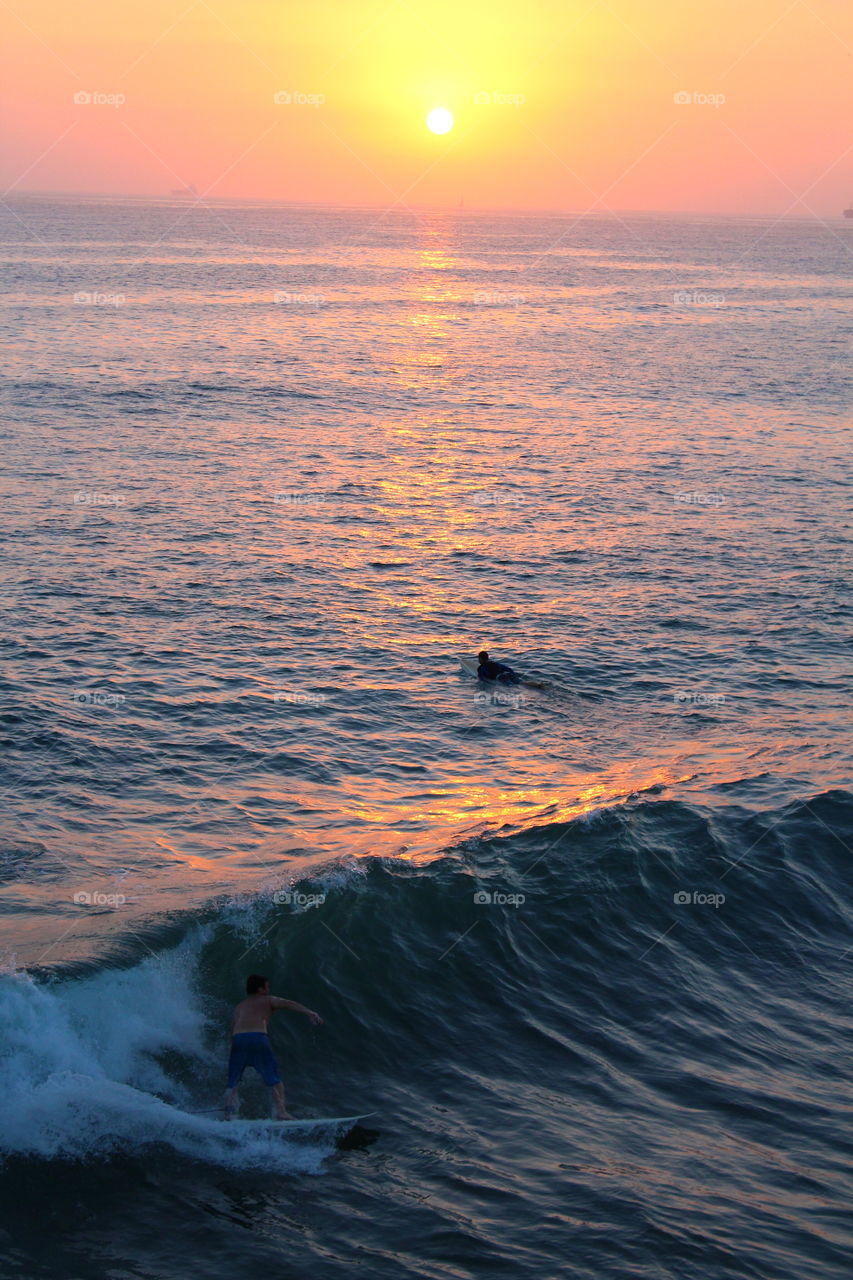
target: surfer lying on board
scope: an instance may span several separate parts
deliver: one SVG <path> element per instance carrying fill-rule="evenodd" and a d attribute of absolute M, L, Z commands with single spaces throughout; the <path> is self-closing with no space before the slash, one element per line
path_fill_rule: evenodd
<path fill-rule="evenodd" d="M 276 1009 L 286 1009 L 305 1014 L 313 1025 L 320 1025 L 323 1020 L 317 1013 L 296 1002 L 270 995 L 268 978 L 255 974 L 248 977 L 246 984 L 247 998 L 238 1003 L 233 1011 L 230 1028 L 232 1036 L 225 1103 L 226 1117 L 230 1119 L 236 1112 L 238 1087 L 245 1068 L 252 1065 L 272 1091 L 277 1117 L 283 1120 L 290 1119 L 285 1107 L 284 1089 L 277 1063 L 268 1038 L 268 1021 Z"/>
<path fill-rule="evenodd" d="M 491 660 L 487 651 L 481 651 L 478 655 L 478 664 L 477 676 L 479 680 L 513 684 L 518 683 L 520 679 L 519 675 L 508 665 Z"/>
<path fill-rule="evenodd" d="M 488 652 L 484 650 L 477 655 L 478 659 L 477 678 L 481 681 L 517 685 L 538 690 L 545 690 L 559 688 L 551 682 L 540 680 L 534 680 L 521 675 L 508 665 L 490 660 Z"/>

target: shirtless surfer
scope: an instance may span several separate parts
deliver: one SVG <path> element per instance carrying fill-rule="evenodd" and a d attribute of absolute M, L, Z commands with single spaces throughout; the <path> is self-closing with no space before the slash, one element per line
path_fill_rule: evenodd
<path fill-rule="evenodd" d="M 324 1021 L 317 1013 L 294 1001 L 272 996 L 270 992 L 268 978 L 254 973 L 248 977 L 246 984 L 247 998 L 238 1003 L 233 1012 L 230 1029 L 232 1036 L 225 1103 L 226 1116 L 230 1119 L 236 1113 L 238 1087 L 245 1068 L 251 1065 L 260 1074 L 265 1084 L 272 1089 L 277 1117 L 283 1120 L 291 1118 L 286 1110 L 283 1084 L 268 1036 L 268 1021 L 276 1009 L 286 1009 L 305 1014 L 313 1025 L 320 1025 Z"/>

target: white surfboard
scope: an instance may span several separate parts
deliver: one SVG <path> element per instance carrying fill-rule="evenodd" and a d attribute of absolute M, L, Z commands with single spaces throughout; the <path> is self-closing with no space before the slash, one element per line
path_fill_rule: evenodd
<path fill-rule="evenodd" d="M 530 679 L 523 676 L 518 676 L 517 685 L 537 690 L 560 689 L 553 682 L 547 681 Z M 477 679 L 479 666 L 478 658 L 465 655 L 458 655 L 458 660 L 463 671 Z M 503 687 L 500 681 L 492 682 L 487 683 L 496 687 Z M 571 689 L 565 691 L 571 693 Z"/>
<path fill-rule="evenodd" d="M 369 1118 L 377 1113 L 366 1113 L 361 1115 L 342 1117 L 315 1117 L 299 1120 L 257 1119 L 234 1119 L 227 1121 L 230 1132 L 238 1132 L 242 1129 L 251 1132 L 257 1132 L 260 1127 L 273 1131 L 285 1131 L 291 1133 L 312 1131 L 312 1129 L 331 1128 L 349 1131 L 360 1121 Z"/>

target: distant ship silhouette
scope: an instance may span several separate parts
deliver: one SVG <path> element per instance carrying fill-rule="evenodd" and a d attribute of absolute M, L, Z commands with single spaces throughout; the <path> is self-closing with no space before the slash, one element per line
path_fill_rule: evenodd
<path fill-rule="evenodd" d="M 185 187 L 172 189 L 170 192 L 170 196 L 177 197 L 197 197 L 198 193 L 197 188 L 194 183 Z"/>
<path fill-rule="evenodd" d="M 843 210 L 843 216 L 848 219 L 853 219 L 853 207 Z"/>

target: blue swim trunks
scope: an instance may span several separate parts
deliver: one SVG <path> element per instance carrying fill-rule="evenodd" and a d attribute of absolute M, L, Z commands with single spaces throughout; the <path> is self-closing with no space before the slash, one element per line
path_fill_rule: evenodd
<path fill-rule="evenodd" d="M 276 1060 L 266 1033 L 252 1032 L 233 1035 L 229 1060 L 227 1088 L 232 1088 L 238 1084 L 246 1068 L 252 1066 L 259 1073 L 267 1086 L 272 1086 L 282 1082 Z"/>

